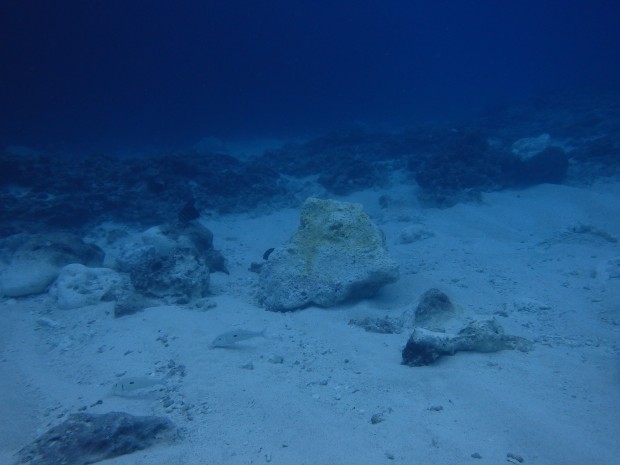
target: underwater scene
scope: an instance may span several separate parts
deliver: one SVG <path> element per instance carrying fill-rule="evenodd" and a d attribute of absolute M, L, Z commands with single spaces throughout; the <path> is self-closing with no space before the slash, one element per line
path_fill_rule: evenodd
<path fill-rule="evenodd" d="M 261 1 L 5 0 L 0 9 L 0 465 L 228 465 L 257 464 L 294 465 L 620 465 L 620 3 L 611 0 Z"/>

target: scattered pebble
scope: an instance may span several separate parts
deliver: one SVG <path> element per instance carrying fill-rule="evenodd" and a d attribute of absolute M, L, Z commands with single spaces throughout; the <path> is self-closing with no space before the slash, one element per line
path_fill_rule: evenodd
<path fill-rule="evenodd" d="M 471 454 L 471 457 L 477 459 L 481 459 L 482 457 L 480 453 L 476 452 Z"/>
<path fill-rule="evenodd" d="M 62 326 L 56 321 L 46 317 L 42 317 L 36 320 L 36 321 L 38 325 L 42 327 L 53 328 L 58 328 Z"/>
<path fill-rule="evenodd" d="M 385 421 L 384 415 L 381 413 L 377 413 L 373 415 L 372 416 L 370 420 L 371 424 L 377 424 L 382 422 Z"/>
<path fill-rule="evenodd" d="M 438 412 L 443 410 L 443 406 L 441 405 L 433 405 L 428 408 L 429 411 L 434 411 Z"/>

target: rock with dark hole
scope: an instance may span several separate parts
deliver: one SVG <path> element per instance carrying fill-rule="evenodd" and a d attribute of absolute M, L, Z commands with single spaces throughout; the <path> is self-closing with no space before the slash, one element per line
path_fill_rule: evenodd
<path fill-rule="evenodd" d="M 459 351 L 472 351 L 486 353 L 499 351 L 507 349 L 514 349 L 526 352 L 530 350 L 532 345 L 528 340 L 517 336 L 506 335 L 503 329 L 493 318 L 492 320 L 474 321 L 468 324 L 456 334 L 433 331 L 418 327 L 415 328 L 402 352 L 402 364 L 412 366 L 421 366 L 430 365 L 443 355 L 452 355 Z"/>

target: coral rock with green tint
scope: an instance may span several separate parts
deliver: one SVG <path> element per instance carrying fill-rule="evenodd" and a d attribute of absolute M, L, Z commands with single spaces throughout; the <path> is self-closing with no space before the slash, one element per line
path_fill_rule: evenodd
<path fill-rule="evenodd" d="M 299 228 L 287 242 L 274 250 L 261 270 L 260 277 L 259 299 L 267 309 L 279 311 L 292 310 L 310 305 L 331 306 L 346 300 L 370 297 L 386 284 L 396 281 L 399 277 L 398 264 L 388 255 L 383 234 L 363 210 L 360 204 L 308 198 L 302 208 Z"/>

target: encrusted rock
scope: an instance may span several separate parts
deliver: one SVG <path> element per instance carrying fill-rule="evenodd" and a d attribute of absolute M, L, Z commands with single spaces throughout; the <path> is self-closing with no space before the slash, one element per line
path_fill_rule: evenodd
<path fill-rule="evenodd" d="M 131 269 L 130 274 L 132 283 L 138 291 L 148 297 L 155 297 L 170 303 L 186 303 L 194 299 L 206 296 L 210 279 L 210 272 L 208 266 L 194 254 L 184 249 L 175 249 L 165 256 L 157 255 L 148 255 Z"/>
<path fill-rule="evenodd" d="M 161 439 L 173 439 L 175 427 L 170 420 L 164 417 L 144 416 L 135 416 L 122 412 L 111 412 L 104 414 L 79 413 L 71 415 L 66 421 L 50 429 L 17 453 L 17 464 L 46 465 L 84 465 L 93 463 L 145 449 Z"/>
<path fill-rule="evenodd" d="M 174 225 L 163 225 L 150 228 L 136 237 L 123 238 L 113 248 L 106 262 L 109 267 L 128 273 L 136 290 L 147 297 L 160 299 L 168 303 L 186 303 L 194 299 L 207 295 L 211 272 L 220 271 L 227 273 L 226 262 L 220 252 L 213 248 L 213 236 L 210 230 L 197 222 L 191 221 L 182 224 Z M 130 313 L 121 309 L 120 314 Z"/>
<path fill-rule="evenodd" d="M 302 308 L 309 305 L 331 306 L 348 299 L 371 297 L 383 286 L 399 279 L 399 265 L 388 255 L 383 234 L 363 210 L 360 204 L 310 198 L 302 206 L 300 226 L 287 242 L 274 250 L 260 269 L 258 299 L 269 310 L 284 311 Z"/>
<path fill-rule="evenodd" d="M 422 366 L 431 364 L 443 355 L 452 355 L 459 351 L 494 352 L 506 349 L 516 349 L 527 353 L 531 348 L 531 343 L 522 337 L 506 335 L 503 329 L 493 318 L 493 320 L 475 321 L 468 324 L 456 334 L 433 331 L 422 328 L 415 328 L 402 352 L 402 364 L 412 366 Z"/>

